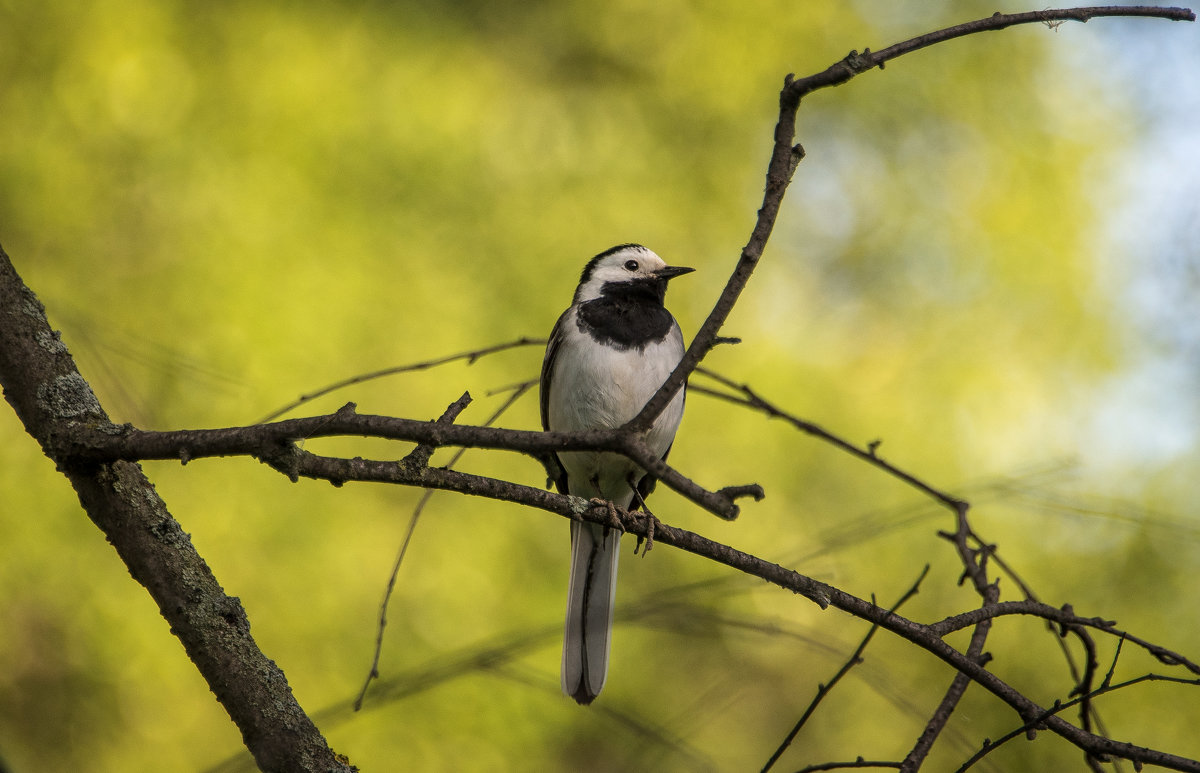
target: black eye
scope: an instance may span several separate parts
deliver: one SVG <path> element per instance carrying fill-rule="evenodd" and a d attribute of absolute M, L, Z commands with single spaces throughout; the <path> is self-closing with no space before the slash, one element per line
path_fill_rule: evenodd
<path fill-rule="evenodd" d="M 635 271 L 639 269 L 639 264 L 636 260 L 627 260 L 624 264 L 625 268 L 630 271 Z"/>

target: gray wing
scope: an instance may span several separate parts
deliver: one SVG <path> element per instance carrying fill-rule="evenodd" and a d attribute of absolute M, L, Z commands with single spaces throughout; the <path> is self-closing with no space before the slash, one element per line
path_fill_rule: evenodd
<path fill-rule="evenodd" d="M 548 413 L 550 385 L 557 354 L 563 340 L 562 329 L 564 323 L 572 309 L 568 309 L 558 319 L 551 333 L 542 365 L 539 389 L 541 422 L 543 430 L 550 430 Z M 557 468 L 557 474 L 554 479 L 555 488 L 561 493 L 568 494 L 567 477 L 564 469 L 556 454 L 550 454 Z"/>

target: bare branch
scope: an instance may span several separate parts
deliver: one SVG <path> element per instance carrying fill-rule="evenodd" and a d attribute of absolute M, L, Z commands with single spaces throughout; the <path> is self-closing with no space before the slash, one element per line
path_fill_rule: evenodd
<path fill-rule="evenodd" d="M 622 429 L 559 433 L 440 423 L 356 413 L 354 404 L 350 402 L 334 414 L 255 425 L 217 429 L 158 432 L 139 430 L 128 425 L 95 427 L 78 425 L 55 439 L 58 454 L 87 461 L 178 459 L 185 462 L 204 457 L 246 455 L 274 461 L 285 459 L 293 441 L 335 436 L 363 436 L 408 441 L 435 447 L 456 446 L 517 451 L 536 456 L 552 451 L 587 449 L 613 451 L 628 456 L 669 487 L 713 513 L 730 520 L 740 512 L 734 500 L 744 496 L 762 497 L 758 486 L 735 486 L 716 492 L 706 490 L 666 464 L 649 450 L 642 438 Z M 361 467 L 328 467 L 309 467 L 309 477 L 324 478 L 338 484 L 358 480 L 417 485 L 410 476 Z M 287 466 L 271 465 L 286 473 Z M 463 492 L 489 496 L 478 491 Z"/>
<path fill-rule="evenodd" d="M 818 771 L 826 771 L 848 769 L 882 769 L 899 768 L 902 764 L 892 761 L 881 761 L 869 760 L 859 757 L 855 761 L 847 762 L 830 762 L 806 766 L 797 770 L 796 773 L 814 773 Z"/>
<path fill-rule="evenodd" d="M 865 447 L 860 447 L 828 431 L 814 423 L 797 417 L 765 399 L 748 385 L 738 383 L 710 369 L 700 368 L 697 372 L 739 393 L 734 395 L 693 385 L 688 387 L 691 391 L 706 394 L 757 410 L 772 418 L 778 418 L 787 422 L 800 431 L 826 441 L 843 451 L 886 472 L 932 498 L 956 512 L 968 506 L 966 502 L 940 490 L 911 474 L 889 463 L 877 454 L 880 441 L 873 441 Z"/>
<path fill-rule="evenodd" d="M 878 629 L 878 624 L 872 624 L 868 632 L 850 657 L 839 669 L 828 683 L 819 685 L 816 694 L 795 725 L 769 759 L 762 769 L 763 773 L 767 773 L 781 757 L 824 698 L 841 679 L 855 666 L 862 662 L 862 654 Z M 914 583 L 892 606 L 889 611 L 895 611 L 918 592 L 921 583 L 927 575 L 930 567 L 926 565 Z"/>
<path fill-rule="evenodd" d="M 1010 740 L 1028 734 L 1035 729 L 1045 720 L 1067 709 L 1105 694 L 1146 682 L 1165 682 L 1193 686 L 1200 686 L 1200 679 L 1187 679 L 1149 673 L 1114 684 L 1107 681 L 1100 687 L 1078 698 L 1064 702 L 1057 702 L 1037 718 L 1011 731 L 995 741 L 987 740 L 981 749 L 956 770 L 956 773 L 963 773 L 984 757 Z M 1162 765 L 1162 762 L 1151 762 L 1147 760 L 1148 764 Z"/>
<path fill-rule="evenodd" d="M 1140 6 L 1101 6 L 1046 10 L 1007 14 L 997 12 L 988 17 L 955 25 L 906 40 L 876 52 L 866 48 L 861 54 L 853 50 L 843 59 L 821 72 L 799 79 L 791 80 L 785 88 L 785 101 L 798 103 L 804 96 L 816 90 L 843 84 L 854 77 L 877 67 L 882 69 L 886 63 L 903 55 L 949 40 L 981 32 L 1001 30 L 1015 25 L 1035 23 L 1050 24 L 1054 22 L 1071 21 L 1086 22 L 1093 18 L 1106 17 L 1150 17 L 1178 21 L 1195 21 L 1195 14 L 1189 9 Z"/>
<path fill-rule="evenodd" d="M 524 346 L 546 346 L 546 339 L 522 337 L 516 340 L 470 351 L 410 364 L 391 367 L 361 374 L 335 382 L 308 393 L 302 394 L 299 398 L 258 420 L 255 424 L 262 424 L 270 422 L 298 407 L 318 398 L 347 387 L 396 374 L 426 370 L 449 363 L 464 360 L 469 364 L 473 364 L 484 356 Z"/>
<path fill-rule="evenodd" d="M 787 75 L 780 97 L 780 110 L 774 133 L 773 148 L 767 171 L 764 196 L 752 233 L 714 307 L 691 342 L 683 358 L 656 394 L 629 424 L 630 428 L 644 431 L 662 411 L 713 347 L 728 316 L 757 266 L 772 232 L 784 196 L 794 173 L 805 152 L 795 141 L 796 115 L 803 97 L 818 89 L 841 84 L 860 74 L 905 54 L 949 39 L 1026 23 L 1045 23 L 1062 20 L 1086 21 L 1101 16 L 1137 16 L 1189 21 L 1195 21 L 1195 16 L 1189 9 L 1128 6 L 1106 6 L 1007 14 L 1001 13 L 916 37 L 875 53 L 854 51 L 822 72 L 798 80 Z"/>
<path fill-rule="evenodd" d="M 1115 627 L 1115 622 L 1097 617 L 1082 617 L 1077 615 L 1068 607 L 1060 609 L 1040 602 L 1026 600 L 1001 602 L 982 608 L 949 617 L 929 625 L 930 631 L 942 638 L 954 631 L 976 624 L 984 619 L 993 618 L 1009 615 L 1033 615 L 1063 625 L 1080 625 L 1099 630 L 1124 639 L 1144 649 L 1164 664 L 1183 667 L 1195 674 L 1200 674 L 1200 665 L 1177 653 L 1139 638 Z"/>

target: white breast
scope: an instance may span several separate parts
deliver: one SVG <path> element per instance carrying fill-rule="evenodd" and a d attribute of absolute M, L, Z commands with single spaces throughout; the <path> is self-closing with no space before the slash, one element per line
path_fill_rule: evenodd
<path fill-rule="evenodd" d="M 681 332 L 676 324 L 661 342 L 623 350 L 610 346 L 597 344 L 577 328 L 573 311 L 561 322 L 563 339 L 555 356 L 554 369 L 547 407 L 549 429 L 563 431 L 619 427 L 634 417 L 664 382 L 681 358 L 684 350 Z M 590 452 L 572 452 L 558 454 L 568 474 L 571 493 L 582 496 L 602 496 L 626 507 L 633 493 L 625 482 L 632 473 L 636 481 L 645 472 L 619 455 Z M 670 447 L 682 416 L 684 396 L 681 389 L 655 422 L 647 436 L 651 451 L 660 457 Z"/>

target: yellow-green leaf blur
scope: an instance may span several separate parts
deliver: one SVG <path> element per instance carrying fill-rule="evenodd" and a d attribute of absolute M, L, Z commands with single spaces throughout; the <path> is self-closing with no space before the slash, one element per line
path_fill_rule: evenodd
<path fill-rule="evenodd" d="M 549 333 L 589 256 L 620 242 L 638 242 L 697 273 L 673 283 L 667 302 L 689 339 L 711 308 L 755 222 L 783 77 L 817 72 L 847 54 L 1017 6 L 1009 2 L 512 3 L 222 3 L 0 0 L 0 240 L 114 420 L 153 430 L 247 425 L 310 390 L 361 373 Z M 1099 19 L 1052 29 L 1035 24 L 937 45 L 804 100 L 797 134 L 806 151 L 761 265 L 723 331 L 743 343 L 716 348 L 704 364 L 859 445 L 882 439 L 877 453 L 926 482 L 973 502 L 972 523 L 1043 602 L 1110 619 L 1144 638 L 1200 660 L 1197 447 L 1200 340 L 1195 324 L 1200 165 L 1194 152 L 1173 168 L 1131 160 L 1165 155 L 1200 114 L 1193 76 L 1170 51 L 1199 50 L 1200 27 L 1153 20 Z M 543 512 L 437 493 L 422 514 L 390 604 L 379 678 L 357 714 L 349 708 L 370 668 L 380 600 L 420 491 L 374 485 L 292 482 L 250 459 L 144 462 L 143 468 L 228 593 L 245 603 L 254 635 L 336 750 L 364 770 L 758 770 L 866 632 L 867 624 L 665 546 L 637 559 L 625 542 L 609 683 L 590 709 L 560 695 L 557 674 L 568 565 L 567 524 Z M 0 757 L 13 772 L 251 770 L 240 736 L 144 592 L 83 513 L 70 487 L 6 408 L 0 417 Z M 944 531 L 953 517 L 911 488 L 775 420 L 693 394 L 669 461 L 706 488 L 760 482 L 768 496 L 725 524 L 660 486 L 650 503 L 659 518 L 888 605 L 930 564 L 932 571 L 903 614 L 927 622 L 979 606 Z M 782 758 L 788 770 L 831 760 L 902 759 L 954 676 L 943 663 L 883 631 Z M 481 424 L 518 383 L 537 377 L 542 351 L 532 346 L 339 390 L 291 413 L 312 416 L 354 400 L 360 411 L 431 420 L 466 389 L 476 400 L 459 421 Z M 1113 738 L 1200 758 L 1200 690 L 1149 683 L 1095 702 Z M 1005 618 L 989 636 L 990 670 L 1046 706 L 1075 685 L 1055 635 L 1033 618 Z M 931 754 L 929 770 L 950 770 L 1021 723 L 1010 708 L 973 686 Z M 1080 770 L 1083 753 L 1046 732 L 992 753 L 980 770 Z M 458 468 L 542 486 L 544 470 L 517 455 L 468 451 Z M 341 438 L 305 443 L 311 451 L 398 460 L 408 446 Z M 1175 671 L 1126 645 L 1114 677 Z M 532 391 L 500 420 L 502 427 L 538 427 Z M 1112 664 L 1117 642 L 1097 634 L 1101 674 Z M 1173 192 L 1151 218 L 1139 205 L 1167 184 Z M 1024 597 L 1007 576 L 1001 598 Z"/>

